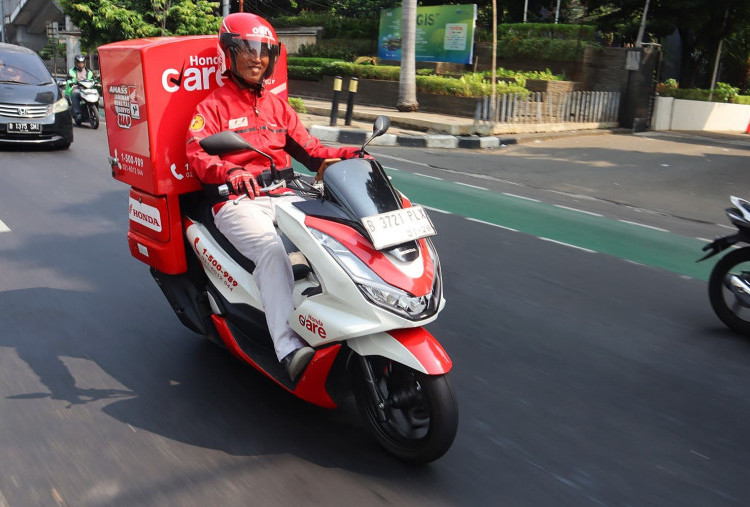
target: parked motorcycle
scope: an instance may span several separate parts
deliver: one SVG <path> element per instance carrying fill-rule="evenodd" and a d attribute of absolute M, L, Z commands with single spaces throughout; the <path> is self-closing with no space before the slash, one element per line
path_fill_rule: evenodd
<path fill-rule="evenodd" d="M 392 185 L 379 162 L 365 157 L 336 162 L 309 181 L 290 170 L 277 171 L 270 156 L 255 148 L 234 132 L 225 131 L 201 140 L 201 146 L 212 156 L 250 149 L 269 159 L 270 170 L 260 176 L 261 191 L 272 194 L 279 187 L 291 189 L 304 200 L 277 205 L 277 226 L 293 262 L 295 310 L 289 323 L 317 352 L 297 382 L 293 382 L 277 359 L 265 322 L 259 291 L 252 275 L 254 266 L 216 229 L 210 209 L 201 191 L 180 196 L 184 234 L 188 251 L 188 273 L 168 275 L 151 268 L 152 274 L 184 326 L 223 346 L 301 399 L 325 407 L 334 408 L 352 391 L 360 413 L 376 440 L 389 452 L 406 462 L 427 463 L 440 457 L 450 448 L 457 430 L 458 408 L 447 374 L 453 364 L 441 345 L 423 326 L 435 320 L 444 305 L 440 262 L 430 237 L 436 232 L 424 208 L 409 203 Z M 384 134 L 390 125 L 387 117 L 379 117 L 360 153 L 374 137 Z"/>
<path fill-rule="evenodd" d="M 739 333 L 750 336 L 750 247 L 746 246 L 731 251 L 718 261 L 711 273 L 708 284 L 710 304 L 721 321 L 731 329 Z M 739 229 L 736 233 L 724 237 L 718 238 L 701 249 L 708 252 L 699 262 L 718 254 L 740 243 L 750 244 L 750 202 L 732 195 L 730 199 L 733 206 L 725 210 L 730 222 Z"/>
<path fill-rule="evenodd" d="M 98 83 L 94 80 L 78 80 L 74 87 L 80 91 L 80 104 L 81 118 L 76 118 L 75 123 L 79 126 L 83 123 L 88 123 L 92 129 L 97 129 L 100 123 L 99 112 L 99 106 L 100 94 L 97 87 Z M 71 98 L 67 97 L 70 103 Z"/>

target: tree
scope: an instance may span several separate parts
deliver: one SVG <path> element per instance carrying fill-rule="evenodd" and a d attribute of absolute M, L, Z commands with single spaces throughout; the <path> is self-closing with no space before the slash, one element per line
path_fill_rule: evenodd
<path fill-rule="evenodd" d="M 714 0 L 710 3 L 703 0 L 651 0 L 646 31 L 652 41 L 657 41 L 677 30 L 680 36 L 682 47 L 680 71 L 680 83 L 682 87 L 709 86 L 711 66 L 720 40 L 729 38 L 747 28 L 750 23 L 750 2 L 731 0 Z M 592 12 L 592 17 L 602 31 L 614 31 L 622 37 L 623 42 L 634 43 L 637 35 L 637 25 L 644 8 L 645 0 L 588 0 L 589 8 Z"/>
<path fill-rule="evenodd" d="M 398 101 L 396 105 L 398 110 L 403 112 L 418 111 L 418 105 L 416 94 L 415 44 L 416 30 L 416 22 L 417 0 L 404 0 L 402 7 L 401 38 L 401 62 Z"/>
<path fill-rule="evenodd" d="M 202 0 L 59 0 L 66 14 L 70 16 L 73 23 L 81 29 L 81 44 L 84 49 L 90 50 L 102 44 L 127 39 L 168 35 L 188 35 L 217 33 L 222 19 L 214 15 L 218 7 L 219 3 Z"/>

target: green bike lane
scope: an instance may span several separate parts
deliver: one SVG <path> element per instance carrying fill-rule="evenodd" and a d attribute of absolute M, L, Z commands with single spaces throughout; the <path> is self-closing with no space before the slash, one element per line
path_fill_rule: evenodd
<path fill-rule="evenodd" d="M 416 174 L 386 168 L 393 184 L 413 202 L 467 218 L 511 229 L 527 234 L 608 255 L 703 280 L 707 280 L 716 259 L 695 263 L 702 255 L 701 249 L 705 242 L 659 230 L 540 202 Z"/>

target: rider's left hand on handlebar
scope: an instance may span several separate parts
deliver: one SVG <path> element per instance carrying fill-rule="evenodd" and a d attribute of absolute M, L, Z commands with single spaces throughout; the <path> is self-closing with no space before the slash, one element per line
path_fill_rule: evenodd
<path fill-rule="evenodd" d="M 341 158 L 329 158 L 323 160 L 318 170 L 318 172 L 315 178 L 315 181 L 319 181 L 321 180 L 326 169 L 331 165 L 342 160 Z"/>
<path fill-rule="evenodd" d="M 258 194 L 258 186 L 252 173 L 241 168 L 234 168 L 229 171 L 227 175 L 226 182 L 231 192 L 236 195 L 246 194 L 250 199 L 254 199 Z"/>

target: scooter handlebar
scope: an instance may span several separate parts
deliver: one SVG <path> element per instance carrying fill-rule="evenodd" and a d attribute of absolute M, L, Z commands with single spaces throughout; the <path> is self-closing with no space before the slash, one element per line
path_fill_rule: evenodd
<path fill-rule="evenodd" d="M 285 186 L 286 182 L 283 180 L 278 180 L 264 187 L 259 187 L 257 191 L 266 193 L 277 189 Z M 218 192 L 220 196 L 225 197 L 229 195 L 229 188 L 227 184 L 223 184 L 218 187 Z M 238 201 L 247 197 L 246 193 L 233 201 L 236 205 Z"/>

